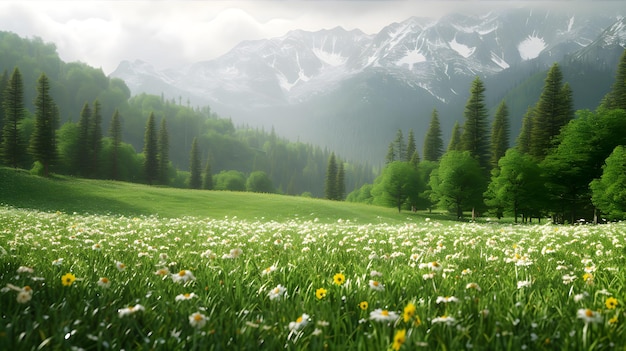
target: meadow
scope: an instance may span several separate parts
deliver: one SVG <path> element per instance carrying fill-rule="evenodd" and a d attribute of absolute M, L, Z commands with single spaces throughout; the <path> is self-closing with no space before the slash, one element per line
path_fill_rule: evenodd
<path fill-rule="evenodd" d="M 569 226 L 453 222 L 424 214 L 398 214 L 381 209 L 377 217 L 368 205 L 333 212 L 335 202 L 295 199 L 312 212 L 298 214 L 294 204 L 273 211 L 267 203 L 263 217 L 256 212 L 246 216 L 239 206 L 231 206 L 231 215 L 194 213 L 188 216 L 172 213 L 123 215 L 112 210 L 67 212 L 70 203 L 58 202 L 59 210 L 16 207 L 6 192 L 0 212 L 0 349 L 15 350 L 55 349 L 72 350 L 220 350 L 225 349 L 436 350 L 588 350 L 621 349 L 626 343 L 624 303 L 624 250 L 626 227 L 623 223 Z M 268 198 L 249 193 L 245 200 L 261 207 Z M 61 186 L 74 180 L 45 180 L 47 187 Z M 211 194 L 214 206 L 229 208 L 218 200 L 222 194 Z M 139 186 L 133 185 L 137 197 L 147 196 Z M 123 184 L 101 185 L 125 189 Z M 145 191 L 156 194 L 160 191 L 146 187 Z M 180 201 L 168 192 L 169 201 Z M 182 198 L 199 194 L 183 192 Z"/>

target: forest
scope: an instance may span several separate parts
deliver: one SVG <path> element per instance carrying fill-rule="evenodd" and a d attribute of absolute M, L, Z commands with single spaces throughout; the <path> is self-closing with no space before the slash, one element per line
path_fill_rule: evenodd
<path fill-rule="evenodd" d="M 162 186 L 202 188 L 226 190 L 272 192 L 293 195 L 324 197 L 326 167 L 332 151 L 309 144 L 288 141 L 270 130 L 233 125 L 232 120 L 220 117 L 207 106 L 192 106 L 182 97 L 170 97 L 141 94 L 133 96 L 123 80 L 106 77 L 102 71 L 79 62 L 65 63 L 58 56 L 55 46 L 37 38 L 25 39 L 8 32 L 0 32 L 0 122 L 1 163 L 6 166 L 28 169 L 34 173 L 47 174 L 55 173 L 80 177 L 147 183 Z M 345 188 L 351 190 L 373 180 L 375 175 L 370 165 L 341 160 Z"/>
<path fill-rule="evenodd" d="M 372 184 L 366 184 L 348 195 L 347 201 L 363 202 L 397 207 L 398 211 L 409 209 L 444 209 L 460 218 L 470 211 L 473 217 L 482 214 L 498 217 L 511 216 L 516 220 L 528 221 L 549 217 L 553 223 L 570 223 L 626 219 L 626 73 L 626 50 L 621 56 L 612 88 L 598 104 L 597 110 L 574 110 L 572 90 L 567 82 L 563 82 L 563 74 L 558 63 L 554 63 L 546 75 L 543 88 L 537 102 L 528 109 L 523 119 L 521 131 L 515 140 L 510 140 L 510 119 L 507 104 L 503 101 L 497 109 L 490 127 L 485 100 L 485 85 L 478 76 L 473 80 L 464 112 L 464 123 L 454 125 L 448 145 L 445 150 L 437 111 L 434 110 L 424 143 L 422 161 L 418 155 L 411 130 L 406 143 L 401 129 L 389 145 L 385 167 Z"/>

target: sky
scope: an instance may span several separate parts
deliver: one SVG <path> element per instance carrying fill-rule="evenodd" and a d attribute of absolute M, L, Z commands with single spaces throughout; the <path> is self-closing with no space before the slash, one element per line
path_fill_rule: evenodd
<path fill-rule="evenodd" d="M 224 54 L 243 40 L 253 40 L 283 36 L 293 28 L 314 31 L 341 26 L 347 30 L 359 29 L 369 34 L 376 33 L 389 24 L 403 21 L 412 16 L 437 18 L 449 12 L 484 11 L 507 6 L 526 6 L 530 4 L 545 4 L 545 1 L 503 1 L 481 0 L 449 1 L 406 0 L 402 1 L 382 0 L 256 0 L 240 1 L 212 0 L 104 1 L 58 1 L 0 0 L 0 31 L 10 31 L 27 38 L 38 37 L 49 43 L 54 43 L 62 60 L 67 62 L 80 61 L 103 70 L 105 74 L 111 74 L 122 60 L 144 60 L 160 69 L 212 59 Z M 596 8 L 623 5 L 622 1 L 564 0 L 550 3 L 557 7 L 592 6 Z"/>

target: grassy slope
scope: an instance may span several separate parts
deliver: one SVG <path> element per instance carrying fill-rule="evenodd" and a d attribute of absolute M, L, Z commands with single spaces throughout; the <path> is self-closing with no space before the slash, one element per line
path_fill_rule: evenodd
<path fill-rule="evenodd" d="M 332 222 L 341 219 L 355 221 L 359 223 L 396 223 L 411 220 L 423 220 L 421 216 L 406 212 L 400 214 L 394 209 L 367 205 L 279 195 L 235 192 L 205 191 L 154 187 L 138 184 L 109 181 L 81 179 L 59 176 L 49 179 L 33 176 L 26 172 L 0 167 L 0 203 L 16 207 L 50 211 L 73 212 L 99 214 L 114 214 L 130 216 L 157 214 L 162 217 L 177 217 L 188 216 L 214 218 L 235 217 L 252 220 L 257 219 L 283 221 L 296 218 L 310 220 L 317 218 L 323 222 Z"/>

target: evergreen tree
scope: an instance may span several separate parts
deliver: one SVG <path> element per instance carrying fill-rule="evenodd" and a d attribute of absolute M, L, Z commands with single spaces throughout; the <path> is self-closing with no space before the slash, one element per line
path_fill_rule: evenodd
<path fill-rule="evenodd" d="M 158 137 L 158 151 L 159 173 L 159 179 L 161 184 L 167 185 L 169 182 L 169 136 L 166 121 L 164 117 L 161 121 Z"/>
<path fill-rule="evenodd" d="M 570 121 L 573 117 L 573 109 L 571 106 L 571 90 L 562 85 L 563 76 L 558 64 L 556 62 L 548 72 L 542 93 L 536 106 L 534 112 L 534 118 L 532 124 L 530 150 L 530 154 L 541 160 L 545 157 L 552 145 L 552 141 L 560 132 L 562 127 Z"/>
<path fill-rule="evenodd" d="M 330 158 L 329 156 L 326 174 L 325 191 L 325 198 L 331 200 L 335 200 L 337 197 L 337 176 L 338 170 L 336 162 L 335 154 L 331 152 Z"/>
<path fill-rule="evenodd" d="M 90 159 L 89 176 L 97 178 L 102 178 L 99 175 L 99 159 L 102 148 L 102 109 L 99 101 L 95 100 L 93 103 L 93 115 L 90 122 L 89 135 L 89 139 L 90 145 L 89 145 L 91 160 Z"/>
<path fill-rule="evenodd" d="M 463 128 L 463 132 L 461 136 L 461 151 L 469 151 L 472 156 L 476 158 L 482 168 L 488 170 L 490 166 L 489 161 L 490 157 L 488 129 L 488 116 L 487 109 L 484 102 L 485 98 L 484 94 L 485 88 L 483 83 L 478 76 L 473 81 L 470 91 L 470 97 L 466 103 L 464 115 L 465 121 Z"/>
<path fill-rule="evenodd" d="M 395 158 L 399 161 L 404 161 L 406 158 L 405 151 L 406 153 L 406 148 L 402 131 L 399 129 L 397 132 L 396 137 L 393 142 L 394 146 L 394 151 L 395 149 L 397 153 Z"/>
<path fill-rule="evenodd" d="M 2 132 L 5 121 L 6 116 L 6 112 L 3 106 L 5 100 L 4 96 L 9 82 L 8 71 L 5 69 L 0 77 L 0 153 L 1 151 L 3 137 Z M 2 159 L 0 156 L 0 162 Z"/>
<path fill-rule="evenodd" d="M 213 180 L 211 170 L 210 161 L 210 157 L 207 158 L 205 169 L 204 172 L 203 184 L 202 188 L 206 190 L 212 190 L 213 188 Z"/>
<path fill-rule="evenodd" d="M 516 141 L 516 146 L 519 152 L 523 154 L 529 154 L 531 145 L 531 136 L 532 126 L 534 118 L 534 107 L 529 107 L 526 113 L 523 118 L 520 133 Z"/>
<path fill-rule="evenodd" d="M 409 162 L 416 170 L 420 162 L 420 158 L 418 153 L 416 149 L 412 154 L 411 158 L 410 158 Z"/>
<path fill-rule="evenodd" d="M 157 134 L 156 130 L 154 113 L 151 113 L 147 121 L 144 138 L 144 147 L 143 151 L 144 155 L 144 173 L 148 184 L 152 185 L 154 181 L 158 179 L 158 157 Z"/>
<path fill-rule="evenodd" d="M 119 153 L 122 137 L 122 133 L 121 122 L 119 112 L 117 108 L 114 113 L 110 124 L 109 135 L 112 141 L 111 166 L 110 175 L 112 180 L 120 180 L 119 170 L 120 164 Z"/>
<path fill-rule="evenodd" d="M 443 145 L 442 134 L 437 110 L 433 108 L 431 119 L 427 133 L 424 140 L 423 156 L 425 161 L 438 161 L 443 154 Z"/>
<path fill-rule="evenodd" d="M 611 90 L 604 98 L 602 102 L 602 106 L 608 109 L 622 109 L 626 110 L 626 50 L 624 50 L 621 56 L 620 60 L 618 64 L 616 78 Z"/>
<path fill-rule="evenodd" d="M 201 168 L 200 156 L 199 154 L 197 136 L 193 139 L 190 158 L 190 178 L 189 185 L 191 189 L 200 189 L 202 185 Z"/>
<path fill-rule="evenodd" d="M 394 147 L 394 143 L 392 142 L 390 142 L 386 156 L 385 161 L 386 164 L 388 164 L 395 161 L 396 157 Z"/>
<path fill-rule="evenodd" d="M 497 168 L 499 159 L 504 156 L 509 146 L 509 133 L 510 131 L 508 109 L 504 101 L 502 101 L 496 111 L 492 127 L 491 140 L 491 164 L 492 168 Z"/>
<path fill-rule="evenodd" d="M 344 163 L 340 161 L 338 162 L 337 163 L 337 169 L 336 188 L 336 192 L 337 192 L 335 200 L 339 200 L 340 201 L 344 200 L 346 194 L 344 193 L 346 192 L 345 185 L 345 174 Z"/>
<path fill-rule="evenodd" d="M 415 153 L 417 149 L 413 129 L 410 129 L 407 142 L 407 147 L 405 157 L 405 161 L 411 161 L 411 159 L 414 153 Z"/>
<path fill-rule="evenodd" d="M 50 167 L 56 162 L 58 154 L 57 154 L 56 131 L 58 125 L 59 115 L 58 108 L 55 103 L 50 94 L 50 84 L 46 75 L 42 73 L 37 82 L 37 95 L 34 102 L 35 108 L 35 123 L 34 130 L 31 136 L 29 147 L 29 151 L 33 158 L 43 166 L 43 175 L 48 178 L 50 171 Z"/>
<path fill-rule="evenodd" d="M 2 142 L 1 146 L 2 156 L 2 160 L 8 165 L 15 168 L 19 166 L 25 155 L 25 146 L 20 137 L 19 126 L 26 113 L 23 101 L 24 97 L 22 77 L 18 68 L 15 68 L 8 82 L 3 94 L 2 109 L 5 113 L 5 118 L 2 130 Z"/>
<path fill-rule="evenodd" d="M 592 181 L 590 187 L 592 194 L 592 201 L 595 206 L 611 219 L 615 219 L 622 220 L 626 218 L 626 174 L 624 171 L 626 168 L 626 147 L 622 145 L 616 147 L 606 160 L 601 177 Z"/>
<path fill-rule="evenodd" d="M 88 103 L 85 103 L 82 108 L 78 125 L 79 130 L 77 144 L 79 148 L 76 153 L 77 159 L 75 164 L 78 168 L 78 174 L 82 176 L 87 176 L 89 173 L 91 158 L 92 160 L 91 151 L 90 129 L 92 117 L 91 109 Z"/>
<path fill-rule="evenodd" d="M 460 151 L 461 149 L 461 128 L 458 122 L 459 121 L 455 121 L 451 134 L 451 136 L 447 149 L 447 151 Z"/>

